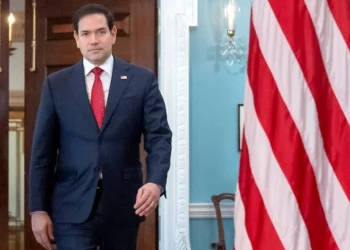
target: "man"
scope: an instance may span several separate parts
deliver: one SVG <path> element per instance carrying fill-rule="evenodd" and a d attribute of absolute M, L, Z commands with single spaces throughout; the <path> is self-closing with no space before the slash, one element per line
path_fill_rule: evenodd
<path fill-rule="evenodd" d="M 55 240 L 59 250 L 99 249 L 103 250 L 136 250 L 137 234 L 139 223 L 157 207 L 159 198 L 165 191 L 167 173 L 170 165 L 171 143 L 172 134 L 168 125 L 165 107 L 155 76 L 149 70 L 122 61 L 112 56 L 112 47 L 115 43 L 117 33 L 112 14 L 101 5 L 91 4 L 83 7 L 76 12 L 73 18 L 74 34 L 77 46 L 83 55 L 83 59 L 73 66 L 52 74 L 45 79 L 40 105 L 38 111 L 33 140 L 30 173 L 30 208 L 32 220 L 32 229 L 38 243 L 47 249 L 51 249 L 50 240 Z M 147 176 L 143 186 L 139 149 L 141 134 L 144 134 L 144 143 L 147 154 Z"/>

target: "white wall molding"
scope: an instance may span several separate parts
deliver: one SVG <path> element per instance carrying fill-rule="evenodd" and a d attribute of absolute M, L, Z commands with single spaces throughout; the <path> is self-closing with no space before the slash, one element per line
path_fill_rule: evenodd
<path fill-rule="evenodd" d="M 159 28 L 159 76 L 160 88 L 166 104 L 168 115 L 168 120 L 173 133 L 173 146 L 170 170 L 168 174 L 167 193 L 167 199 L 162 198 L 160 202 L 159 217 L 159 225 L 160 229 L 159 242 L 159 250 L 190 250 L 189 223 L 189 41 L 189 27 L 197 25 L 197 0 L 179 0 L 175 1 L 167 0 L 159 0 L 158 12 Z"/>
<path fill-rule="evenodd" d="M 190 19 L 189 26 L 194 27 L 196 27 L 198 24 L 198 1 L 196 0 L 187 0 L 185 1 L 186 7 L 186 16 Z"/>
<path fill-rule="evenodd" d="M 214 219 L 216 218 L 216 214 L 214 205 L 211 203 L 191 203 L 189 209 L 190 218 L 193 219 Z M 221 203 L 220 208 L 221 206 L 221 213 L 223 218 L 233 218 L 234 204 L 233 206 L 234 203 L 230 202 L 232 203 Z"/>

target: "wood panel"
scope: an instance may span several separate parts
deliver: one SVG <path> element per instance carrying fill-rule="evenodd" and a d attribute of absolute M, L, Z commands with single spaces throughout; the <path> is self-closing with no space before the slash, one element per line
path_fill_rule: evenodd
<path fill-rule="evenodd" d="M 41 94 L 42 84 L 35 84 L 38 82 L 42 82 L 43 76 L 46 70 L 43 60 L 39 57 L 44 54 L 44 40 L 42 39 L 44 36 L 44 31 L 41 27 L 41 23 L 39 19 L 43 10 L 39 7 L 41 6 L 40 1 L 37 1 L 37 39 L 36 43 L 37 45 L 36 56 L 37 54 L 36 67 L 36 72 L 31 72 L 29 70 L 32 66 L 32 46 L 31 46 L 33 34 L 33 13 L 32 0 L 25 0 L 25 54 L 25 144 L 25 173 L 29 173 L 29 167 L 32 139 L 37 108 L 39 104 Z M 28 211 L 29 189 L 28 191 L 29 175 L 25 174 L 25 205 L 26 203 L 25 212 L 25 250 L 36 250 L 42 249 L 36 242 L 31 229 L 31 220 Z"/>
<path fill-rule="evenodd" d="M 8 121 L 9 103 L 9 68 L 8 51 L 9 53 L 8 44 L 8 28 L 7 21 L 6 17 L 8 16 L 9 8 L 9 0 L 0 0 L 1 4 L 1 17 L 0 34 L 1 38 L 0 59 L 0 63 L 2 70 L 0 74 L 0 144 L 0 243 L 1 249 L 7 250 L 8 248 L 9 233 L 8 226 L 8 154 L 8 127 L 9 119 Z"/>
<path fill-rule="evenodd" d="M 91 0 L 74 0 L 76 1 L 68 0 L 62 0 L 58 1 L 54 0 L 49 2 L 51 3 L 50 4 L 46 5 L 44 10 L 46 11 L 46 15 L 52 17 L 58 17 L 67 16 L 67 6 L 69 6 L 69 10 L 73 10 L 74 11 L 78 9 L 85 4 L 92 3 L 97 3 L 101 4 L 111 11 L 113 13 L 129 13 L 130 11 L 130 0 L 116 0 L 112 1 L 106 0 L 97 1 Z M 146 2 L 150 0 L 144 0 Z M 43 5 L 40 6 L 43 7 Z"/>
<path fill-rule="evenodd" d="M 72 22 L 71 17 L 51 17 L 47 19 L 46 32 L 47 40 L 61 40 L 66 39 L 71 40 L 74 32 L 74 28 Z M 130 13 L 114 13 L 115 25 L 118 30 L 117 37 L 130 37 Z"/>
<path fill-rule="evenodd" d="M 131 0 L 131 13 L 138 13 L 137 18 L 131 18 L 131 27 L 133 28 L 131 34 L 131 62 L 153 69 L 156 74 L 157 58 L 157 24 L 157 7 L 156 2 L 150 5 L 150 1 L 140 0 Z M 156 211 L 148 216 L 145 223 L 140 224 L 138 242 L 138 249 L 145 249 L 154 250 L 158 249 L 158 208 Z M 143 143 L 142 141 L 140 153 L 144 172 L 145 174 L 146 162 L 145 164 L 146 153 L 143 149 Z M 143 43 L 142 41 L 147 41 L 147 43 Z"/>
<path fill-rule="evenodd" d="M 132 13 L 138 13 L 137 18 L 134 16 L 132 16 L 131 21 L 132 32 L 131 39 L 131 62 L 144 66 L 156 71 L 157 59 L 157 26 L 157 8 L 156 1 L 146 0 L 132 0 L 131 3 Z"/>

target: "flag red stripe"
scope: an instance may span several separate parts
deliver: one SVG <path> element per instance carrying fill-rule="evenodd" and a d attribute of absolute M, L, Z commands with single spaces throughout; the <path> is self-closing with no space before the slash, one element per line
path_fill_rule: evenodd
<path fill-rule="evenodd" d="M 350 0 L 327 0 L 331 11 L 339 29 L 342 34 L 345 41 L 350 51 Z"/>
<path fill-rule="evenodd" d="M 239 180 L 239 186 L 241 193 L 241 198 L 245 208 L 246 214 L 246 230 L 252 245 L 252 248 L 258 250 L 272 249 L 277 250 L 283 250 L 284 248 L 267 212 L 262 197 L 254 180 L 252 173 L 249 159 L 249 155 L 245 138 L 243 138 L 240 165 Z"/>
<path fill-rule="evenodd" d="M 312 249 L 322 250 L 323 249 L 327 250 L 338 249 L 328 226 L 319 195 L 315 178 L 312 167 L 297 128 L 277 88 L 276 83 L 267 64 L 262 54 L 256 32 L 253 26 L 251 26 L 250 35 L 250 45 L 249 49 L 251 57 L 248 64 L 248 76 L 250 85 L 253 93 L 255 109 L 259 120 L 270 141 L 275 157 L 292 189 L 299 206 L 300 212 L 304 220 L 309 234 L 310 242 Z"/>
<path fill-rule="evenodd" d="M 345 151 L 350 147 L 350 128 L 346 118 L 332 89 L 330 82 L 323 63 L 323 60 L 316 33 L 310 16 L 306 6 L 303 0 L 287 1 L 273 0 L 269 0 L 270 4 L 285 35 L 300 65 L 316 104 L 319 123 L 326 153 L 337 177 L 350 201 L 350 159 Z M 297 29 L 294 27 L 299 27 L 303 30 Z"/>

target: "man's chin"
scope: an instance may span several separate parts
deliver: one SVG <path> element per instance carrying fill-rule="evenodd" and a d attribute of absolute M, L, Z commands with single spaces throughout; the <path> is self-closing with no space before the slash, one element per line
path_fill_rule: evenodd
<path fill-rule="evenodd" d="M 96 57 L 92 56 L 88 56 L 90 57 L 86 57 L 87 60 L 93 64 L 98 65 L 102 63 L 103 63 L 104 59 L 104 57 L 98 56 L 99 57 L 95 56 Z"/>

